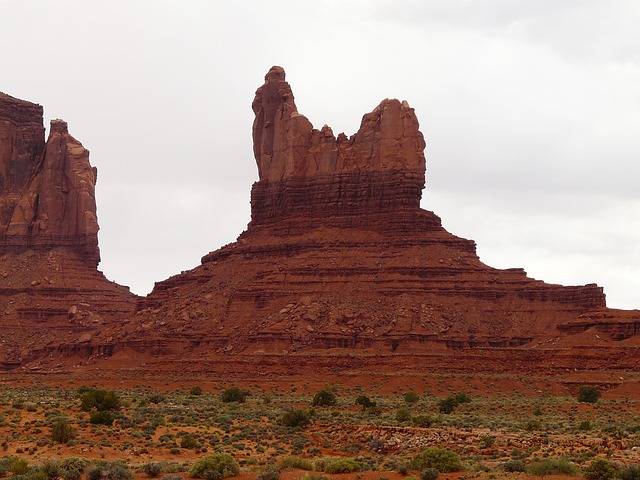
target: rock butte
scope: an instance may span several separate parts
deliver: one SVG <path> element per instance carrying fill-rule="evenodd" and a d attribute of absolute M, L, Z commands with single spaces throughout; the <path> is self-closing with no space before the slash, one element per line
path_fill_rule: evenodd
<path fill-rule="evenodd" d="M 79 341 L 87 341 L 102 326 L 132 312 L 135 306 L 135 297 L 127 289 L 107 280 L 96 268 L 100 259 L 97 236 L 98 228 L 95 197 L 96 169 L 89 165 L 89 152 L 67 132 L 67 124 L 61 120 L 52 120 L 48 139 L 45 144 L 42 107 L 0 93 L 0 357 L 0 368 L 14 368 L 24 364 L 25 360 L 39 355 L 43 348 Z"/>
<path fill-rule="evenodd" d="M 233 375 L 249 379 L 285 375 L 377 375 L 431 371 L 494 372 L 636 369 L 640 358 L 640 312 L 606 309 L 605 295 L 598 285 L 559 286 L 528 278 L 523 269 L 494 269 L 479 261 L 474 242 L 449 234 L 434 213 L 419 208 L 425 180 L 424 140 L 414 111 L 406 102 L 386 99 L 364 117 L 354 136 L 334 135 L 328 125 L 317 131 L 298 110 L 282 67 L 271 67 L 254 98 L 253 142 L 259 177 L 251 192 L 251 221 L 237 241 L 202 257 L 202 265 L 156 284 L 152 294 L 139 299 L 105 279 L 95 268 L 99 260 L 94 195 L 96 173 L 88 163 L 88 152 L 68 134 L 64 122 L 53 122 L 48 143 L 44 144 L 41 107 L 4 96 L 0 97 L 0 162 L 3 241 L 2 327 L 32 341 L 5 346 L 5 368 L 38 370 L 72 362 L 83 364 L 76 369 L 163 375 Z"/>

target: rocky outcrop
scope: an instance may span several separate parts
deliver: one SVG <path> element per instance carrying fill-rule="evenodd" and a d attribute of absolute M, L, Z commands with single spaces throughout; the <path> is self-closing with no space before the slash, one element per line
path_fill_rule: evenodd
<path fill-rule="evenodd" d="M 89 152 L 75 139 L 69 134 L 66 122 L 59 120 L 53 120 L 43 157 L 33 170 L 31 177 L 15 207 L 10 220 L 5 228 L 5 240 L 7 244 L 16 247 L 21 245 L 31 248 L 46 248 L 60 246 L 76 248 L 91 265 L 97 266 L 100 260 L 97 237 L 99 227 L 96 214 L 95 187 L 97 175 L 97 169 L 89 164 Z"/>
<path fill-rule="evenodd" d="M 0 92 L 0 235 L 3 234 L 12 216 L 16 204 L 20 197 L 36 166 L 42 157 L 45 146 L 43 120 L 43 110 L 41 106 L 11 97 Z"/>
<path fill-rule="evenodd" d="M 336 137 L 326 124 L 321 130 L 314 129 L 306 117 L 298 113 L 292 92 L 281 67 L 272 67 L 265 77 L 265 83 L 257 91 L 252 106 L 255 116 L 253 127 L 254 151 L 260 179 L 252 188 L 252 220 L 248 230 L 263 225 L 290 233 L 294 230 L 303 231 L 321 223 L 340 227 L 374 225 L 399 232 L 411 229 L 440 228 L 440 219 L 431 213 L 419 210 L 421 192 L 424 187 L 425 160 L 424 155 L 425 142 L 413 109 L 404 101 L 386 99 L 371 112 L 363 116 L 359 131 L 349 138 L 343 132 Z"/>
<path fill-rule="evenodd" d="M 68 133 L 67 124 L 61 120 L 52 120 L 48 141 L 44 143 L 43 111 L 41 106 L 0 94 L 0 275 L 0 369 L 17 366 L 40 350 L 81 341 L 86 342 L 105 325 L 121 322 L 135 307 L 135 297 L 128 289 L 107 280 L 97 268 L 100 258 L 98 246 L 98 225 L 96 213 L 95 188 L 97 172 L 89 163 L 89 152 Z"/>
<path fill-rule="evenodd" d="M 252 103 L 254 152 L 260 178 L 251 190 L 251 222 L 236 242 L 203 256 L 201 265 L 156 284 L 153 292 L 133 305 L 133 298 L 124 288 L 108 282 L 95 268 L 98 260 L 94 189 L 96 176 L 88 161 L 88 152 L 67 132 L 65 123 L 55 121 L 46 147 L 11 139 L 19 147 L 1 148 L 3 165 L 15 164 L 17 157 L 31 166 L 10 167 L 30 175 L 14 175 L 2 201 L 11 209 L 4 222 L 4 255 L 0 256 L 0 312 L 4 312 L 0 326 L 12 334 L 0 337 L 0 368 L 44 368 L 61 361 L 85 363 L 111 358 L 95 366 L 102 375 L 111 364 L 117 373 L 171 375 L 197 374 L 250 379 L 287 376 L 333 378 L 336 372 L 370 378 L 373 372 L 390 378 L 402 373 L 419 376 L 426 370 L 465 372 L 519 373 L 636 368 L 639 356 L 639 313 L 607 309 L 603 289 L 597 285 L 567 286 L 549 284 L 530 278 L 522 268 L 495 269 L 478 259 L 475 242 L 448 233 L 435 213 L 419 208 L 425 181 L 424 140 L 415 114 L 407 102 L 386 99 L 364 116 L 359 129 L 353 136 L 335 135 L 327 125 L 318 131 L 298 110 L 282 67 L 272 67 Z M 36 138 L 39 109 L 28 103 L 21 117 L 6 124 Z"/>
<path fill-rule="evenodd" d="M 342 363 L 366 364 L 365 357 L 397 364 L 396 355 L 421 357 L 428 354 L 433 365 L 445 365 L 452 358 L 471 358 L 477 353 L 459 355 L 459 351 L 495 352 L 482 354 L 487 367 L 508 368 L 508 351 L 544 348 L 549 353 L 554 340 L 564 334 L 560 327 L 594 310 L 607 310 L 603 289 L 594 284 L 570 287 L 548 284 L 528 277 L 523 269 L 494 269 L 480 262 L 474 242 L 454 236 L 444 229 L 437 214 L 419 208 L 425 175 L 424 141 L 414 112 L 405 101 L 385 100 L 363 118 L 359 131 L 350 137 L 340 133 L 336 138 L 327 125 L 318 131 L 297 110 L 291 89 L 280 66 L 270 69 L 252 104 L 256 116 L 253 126 L 254 152 L 260 178 L 251 191 L 252 220 L 237 241 L 205 256 L 201 266 L 156 284 L 153 292 L 139 303 L 137 315 L 121 335 L 122 345 L 162 355 L 164 369 L 174 354 L 186 359 L 191 351 L 206 365 L 237 362 L 259 369 L 267 354 L 286 356 L 287 363 L 316 356 L 318 364 Z M 544 357 L 548 353 L 523 354 L 522 359 Z"/>

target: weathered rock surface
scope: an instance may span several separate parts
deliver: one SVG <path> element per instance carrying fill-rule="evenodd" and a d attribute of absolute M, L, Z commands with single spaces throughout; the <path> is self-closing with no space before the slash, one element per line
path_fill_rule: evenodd
<path fill-rule="evenodd" d="M 98 228 L 95 197 L 96 169 L 89 164 L 89 152 L 67 132 L 67 124 L 61 120 L 52 121 L 48 141 L 44 143 L 43 111 L 41 106 L 0 94 L 0 321 L 0 369 L 15 366 L 43 351 L 70 349 L 80 336 L 85 341 L 105 325 L 119 321 L 133 311 L 136 297 L 126 288 L 109 281 L 96 269 L 100 259 L 98 245 Z"/>
<path fill-rule="evenodd" d="M 453 357 L 463 362 L 477 357 L 476 369 L 524 369 L 543 361 L 564 368 L 597 364 L 603 358 L 595 355 L 592 363 L 566 356 L 556 342 L 567 333 L 566 325 L 594 311 L 607 311 L 604 292 L 596 284 L 569 287 L 553 285 L 529 278 L 522 269 L 494 269 L 479 261 L 474 242 L 447 233 L 436 214 L 419 208 L 425 173 L 424 142 L 415 114 L 405 101 L 386 100 L 363 118 L 359 131 L 350 137 L 340 133 L 336 138 L 328 126 L 317 131 L 297 110 L 291 89 L 280 66 L 271 68 L 251 105 L 256 116 L 253 127 L 254 153 L 260 175 L 251 192 L 252 221 L 236 242 L 203 257 L 201 266 L 156 284 L 154 291 L 140 302 L 136 317 L 120 335 L 121 346 L 160 355 L 155 367 L 166 371 L 173 361 L 183 369 L 191 351 L 204 371 L 258 371 L 285 361 L 289 368 L 317 366 L 358 369 L 383 365 L 416 370 L 425 361 L 437 368 L 466 368 L 452 363 Z M 638 358 L 619 356 L 620 365 Z"/>
<path fill-rule="evenodd" d="M 338 374 L 368 380 L 374 375 L 385 379 L 440 371 L 539 374 L 581 371 L 636 370 L 640 357 L 640 312 L 607 309 L 604 292 L 598 285 L 568 286 L 548 284 L 528 277 L 522 268 L 496 269 L 481 263 L 473 241 L 454 236 L 443 228 L 439 216 L 419 207 L 425 180 L 424 140 L 414 111 L 406 102 L 386 99 L 363 118 L 359 129 L 353 136 L 334 135 L 328 125 L 317 131 L 298 110 L 282 67 L 272 67 L 254 98 L 253 141 L 259 178 L 251 190 L 251 222 L 236 242 L 203 256 L 201 266 L 158 283 L 150 295 L 137 301 L 122 287 L 109 282 L 94 268 L 99 260 L 94 190 L 96 175 L 88 161 L 88 152 L 66 132 L 66 125 L 55 121 L 46 147 L 40 127 L 42 108 L 13 99 L 5 100 L 0 149 L 5 189 L 0 196 L 3 208 L 4 255 L 0 258 L 0 326 L 11 333 L 0 338 L 0 367 L 37 369 L 60 365 L 83 365 L 78 371 L 134 375 L 178 376 L 197 375 L 239 379 L 273 378 L 332 379 Z"/>

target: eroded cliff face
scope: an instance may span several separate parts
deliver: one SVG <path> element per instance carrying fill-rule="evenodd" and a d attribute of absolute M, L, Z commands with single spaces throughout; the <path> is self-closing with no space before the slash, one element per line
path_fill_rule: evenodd
<path fill-rule="evenodd" d="M 260 179 L 252 188 L 252 218 L 249 231 L 262 225 L 280 231 L 307 230 L 320 224 L 340 227 L 373 224 L 400 232 L 412 229 L 439 228 L 440 220 L 430 212 L 419 211 L 421 192 L 424 187 L 425 163 L 424 151 L 425 143 L 414 111 L 407 103 L 395 99 L 382 101 L 373 111 L 363 116 L 359 130 L 349 138 L 343 133 L 335 137 L 330 127 L 325 125 L 321 130 L 314 129 L 306 117 L 298 113 L 292 92 L 281 67 L 272 67 L 265 77 L 265 83 L 257 91 L 252 106 L 255 116 L 253 127 L 254 151 Z"/>
<path fill-rule="evenodd" d="M 99 229 L 96 212 L 95 189 L 97 171 L 89 164 L 89 152 L 69 134 L 67 124 L 61 120 L 52 121 L 48 141 L 44 143 L 43 111 L 41 106 L 0 94 L 0 369 L 20 366 L 25 360 L 44 353 L 49 355 L 62 345 L 86 344 L 99 329 L 108 324 L 117 323 L 133 311 L 136 299 L 128 289 L 107 280 L 97 268 L 100 259 L 97 234 Z"/>
<path fill-rule="evenodd" d="M 166 368 L 173 353 L 196 352 L 198 359 L 209 368 L 222 362 L 230 369 L 235 361 L 258 368 L 266 354 L 283 355 L 291 362 L 316 355 L 319 363 L 339 362 L 336 356 L 372 355 L 379 359 L 397 354 L 446 356 L 467 349 L 536 349 L 563 334 L 559 327 L 589 312 L 607 309 L 604 294 L 598 285 L 572 286 L 551 285 L 528 277 L 523 269 L 494 269 L 480 262 L 474 242 L 447 233 L 436 214 L 419 208 L 425 173 L 424 142 L 415 113 L 405 101 L 385 100 L 363 118 L 359 130 L 351 137 L 341 134 L 335 137 L 328 126 L 317 131 L 297 109 L 282 67 L 272 67 L 251 104 L 256 117 L 253 126 L 254 152 L 260 176 L 251 193 L 252 219 L 237 241 L 203 257 L 201 266 L 156 284 L 154 291 L 139 303 L 139 310 L 122 337 L 127 346 L 161 354 Z M 502 353 L 500 365 L 509 368 Z"/>
<path fill-rule="evenodd" d="M 35 167 L 41 158 L 45 147 L 43 120 L 43 110 L 41 106 L 15 98 L 0 92 L 0 235 L 2 235 L 11 218 L 16 204 Z"/>
<path fill-rule="evenodd" d="M 14 208 L 12 216 L 5 229 L 5 237 L 15 245 L 21 243 L 31 248 L 53 247 L 57 246 L 74 247 L 81 252 L 89 264 L 97 266 L 100 260 L 97 236 L 99 230 L 96 213 L 95 190 L 97 175 L 97 169 L 89 164 L 89 152 L 74 138 L 69 134 L 66 122 L 59 120 L 53 120 L 43 156 L 33 170 L 30 178 Z"/>

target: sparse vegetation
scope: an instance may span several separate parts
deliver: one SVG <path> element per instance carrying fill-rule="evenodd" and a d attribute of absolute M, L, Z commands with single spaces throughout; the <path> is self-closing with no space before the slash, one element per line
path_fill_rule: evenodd
<path fill-rule="evenodd" d="M 328 389 L 324 389 L 317 392 L 314 396 L 312 403 L 313 406 L 325 407 L 326 406 L 333 406 L 337 405 L 337 400 L 336 396 L 334 392 Z"/>
<path fill-rule="evenodd" d="M 578 401 L 584 403 L 597 403 L 601 395 L 597 388 L 590 386 L 580 386 L 577 397 Z"/>
<path fill-rule="evenodd" d="M 236 461 L 231 455 L 223 453 L 218 453 L 201 459 L 194 463 L 194 464 L 190 471 L 191 476 L 195 478 L 201 478 L 206 480 L 219 479 L 237 475 L 239 472 L 239 467 Z"/>
<path fill-rule="evenodd" d="M 221 395 L 221 401 L 225 403 L 233 403 L 231 402 L 240 403 L 244 403 L 248 395 L 248 392 L 241 389 L 237 387 L 232 387 L 223 391 Z"/>
<path fill-rule="evenodd" d="M 454 472 L 462 470 L 462 465 L 458 456 L 456 453 L 448 449 L 442 448 L 427 448 L 414 458 L 412 465 L 414 469 L 423 471 L 422 470 L 430 468 L 436 469 L 438 472 L 445 473 Z"/>
<path fill-rule="evenodd" d="M 53 423 L 51 429 L 51 437 L 54 442 L 66 444 L 72 439 L 74 431 L 67 418 L 57 418 Z"/>

